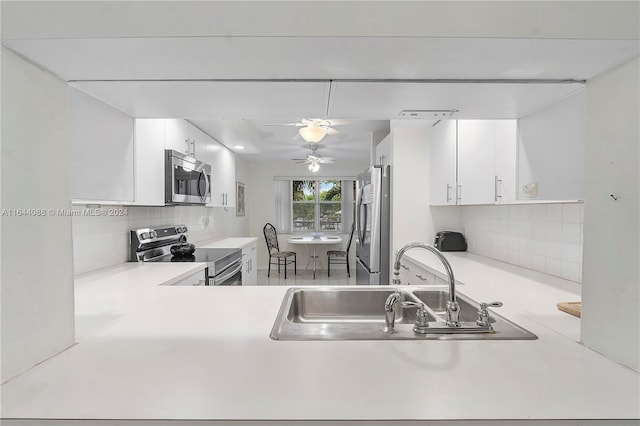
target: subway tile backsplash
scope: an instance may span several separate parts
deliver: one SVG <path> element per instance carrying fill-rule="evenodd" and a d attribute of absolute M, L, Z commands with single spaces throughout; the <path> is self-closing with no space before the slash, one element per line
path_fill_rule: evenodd
<path fill-rule="evenodd" d="M 583 203 L 565 203 L 561 204 L 542 204 L 491 206 L 462 206 L 462 223 L 470 252 L 577 282 L 582 282 Z"/>
<path fill-rule="evenodd" d="M 216 238 L 244 235 L 244 230 L 238 224 L 234 209 L 225 210 L 218 208 L 212 208 L 196 206 L 150 207 L 116 207 L 127 213 L 120 216 L 88 216 L 83 213 L 88 209 L 83 206 L 74 206 L 73 210 L 78 211 L 78 216 L 72 216 L 74 263 L 74 273 L 79 274 L 119 264 L 129 260 L 129 232 L 133 229 L 163 225 L 174 225 L 183 224 L 187 226 L 189 231 L 189 241 L 196 242 Z"/>

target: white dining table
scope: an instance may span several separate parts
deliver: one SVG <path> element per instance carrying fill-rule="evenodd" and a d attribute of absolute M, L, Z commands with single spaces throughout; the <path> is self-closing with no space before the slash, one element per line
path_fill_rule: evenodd
<path fill-rule="evenodd" d="M 339 244 L 343 241 L 342 237 L 338 236 L 322 236 L 318 238 L 315 238 L 311 236 L 294 236 L 288 238 L 287 241 L 290 244 L 295 244 L 306 245 L 313 249 L 313 255 L 309 257 L 313 257 L 313 278 L 315 279 L 316 275 L 318 258 L 317 253 L 317 245 Z M 309 263 L 308 261 L 307 267 L 308 269 Z"/>

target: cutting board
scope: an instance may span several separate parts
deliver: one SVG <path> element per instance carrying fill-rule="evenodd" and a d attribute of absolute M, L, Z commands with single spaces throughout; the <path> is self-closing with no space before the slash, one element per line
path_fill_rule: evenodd
<path fill-rule="evenodd" d="M 557 304 L 558 309 L 564 312 L 566 312 L 577 317 L 581 317 L 581 302 L 563 302 Z"/>

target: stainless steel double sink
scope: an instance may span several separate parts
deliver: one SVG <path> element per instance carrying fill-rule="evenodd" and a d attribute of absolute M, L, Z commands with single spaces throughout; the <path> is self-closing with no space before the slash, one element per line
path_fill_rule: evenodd
<path fill-rule="evenodd" d="M 496 340 L 537 339 L 536 335 L 491 311 L 490 320 L 493 330 L 473 332 L 480 304 L 458 293 L 457 298 L 460 305 L 460 329 L 444 327 L 445 310 L 448 294 L 446 287 L 434 286 L 412 289 L 404 287 L 403 291 L 411 292 L 427 305 L 429 323 L 434 325 L 433 331 L 426 334 L 413 333 L 413 326 L 416 319 L 416 308 L 397 306 L 395 325 L 397 333 L 389 334 L 384 332 L 385 322 L 385 300 L 398 288 L 386 286 L 378 288 L 339 288 L 333 287 L 291 288 L 287 290 L 270 336 L 273 340 L 470 340 Z"/>

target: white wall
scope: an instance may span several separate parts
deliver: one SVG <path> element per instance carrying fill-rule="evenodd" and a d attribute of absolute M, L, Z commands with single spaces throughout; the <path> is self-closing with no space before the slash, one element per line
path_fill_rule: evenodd
<path fill-rule="evenodd" d="M 508 205 L 488 206 L 461 206 L 463 231 L 467 239 L 469 252 L 499 260 L 504 262 L 556 276 L 577 282 L 581 282 L 582 257 L 583 203 L 565 203 L 559 204 Z"/>
<path fill-rule="evenodd" d="M 122 207 L 128 214 L 121 216 L 84 216 L 83 212 L 87 210 L 84 206 L 74 206 L 74 210 L 80 211 L 79 216 L 73 216 L 73 242 L 74 274 L 80 274 L 129 261 L 129 246 L 130 230 L 152 226 L 185 224 L 188 228 L 190 242 L 195 243 L 210 239 L 219 239 L 227 237 L 238 237 L 249 236 L 249 216 L 236 216 L 235 208 L 228 209 L 192 206 L 146 207 Z M 246 184 L 249 177 L 249 164 L 244 160 L 236 156 L 236 179 Z M 251 204 L 251 196 L 246 195 L 247 210 Z"/>
<path fill-rule="evenodd" d="M 391 255 L 408 243 L 419 241 L 429 241 L 434 233 L 431 221 L 426 220 L 425 212 L 429 210 L 428 201 L 429 176 L 428 159 L 428 133 L 431 123 L 422 123 L 417 120 L 397 120 L 392 122 L 392 176 L 391 180 L 392 240 Z"/>
<path fill-rule="evenodd" d="M 14 376 L 73 344 L 74 338 L 73 277 L 71 223 L 70 217 L 49 214 L 49 209 L 69 209 L 67 131 L 67 86 L 65 82 L 16 56 L 3 48 L 1 61 L 2 89 L 1 169 L 2 173 L 2 209 L 7 209 L 9 215 L 2 214 L 2 225 L 1 352 L 2 382 Z M 10 216 L 11 209 L 44 209 L 45 215 Z"/>
<path fill-rule="evenodd" d="M 518 174 L 517 199 L 559 200 L 584 199 L 584 154 L 586 125 L 585 110 L 586 96 L 585 91 L 581 90 L 573 95 L 532 113 L 519 120 L 518 125 Z M 529 183 L 538 183 L 538 196 L 528 198 L 523 195 L 522 186 Z"/>
<path fill-rule="evenodd" d="M 584 344 L 608 357 L 640 372 L 640 263 L 639 154 L 640 128 L 639 124 L 640 110 L 640 60 L 636 59 L 587 82 L 587 141 L 585 162 L 584 255 L 581 334 Z M 610 193 L 619 199 L 614 200 Z"/>
<path fill-rule="evenodd" d="M 304 165 L 297 165 L 290 161 L 262 162 L 250 162 L 251 176 L 246 188 L 246 192 L 251 199 L 247 203 L 246 211 L 250 218 L 250 224 L 249 235 L 258 238 L 258 269 L 267 270 L 269 259 L 263 232 L 264 225 L 268 222 L 273 224 L 277 223 L 276 218 L 275 191 L 274 176 L 293 176 L 300 177 L 307 176 L 315 178 L 338 176 L 356 176 L 369 166 L 368 158 L 358 161 L 342 161 L 338 158 L 334 164 L 323 164 L 319 172 L 315 173 L 310 172 Z M 298 246 L 289 246 L 286 242 L 288 235 L 279 233 L 279 245 L 281 250 L 289 250 L 298 252 L 298 266 L 303 266 L 306 261 L 306 250 Z M 351 256 L 351 264 L 355 266 L 354 259 L 355 251 L 352 245 Z M 345 246 L 348 234 L 342 234 Z M 326 261 L 321 250 L 319 254 L 321 260 Z M 330 247 L 326 249 L 339 249 L 339 247 Z"/>

